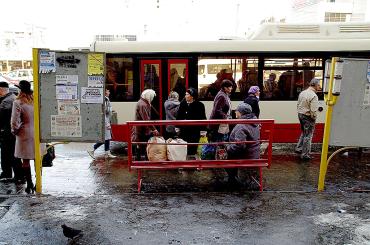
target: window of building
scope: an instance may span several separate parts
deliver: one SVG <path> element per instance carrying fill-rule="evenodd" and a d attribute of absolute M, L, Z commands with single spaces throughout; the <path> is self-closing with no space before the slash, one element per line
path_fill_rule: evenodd
<path fill-rule="evenodd" d="M 133 100 L 133 87 L 134 83 L 133 72 L 133 58 L 127 58 L 121 57 L 117 58 L 107 58 L 106 67 L 106 88 L 110 90 L 111 101 L 122 101 Z"/>
<path fill-rule="evenodd" d="M 340 13 L 326 12 L 325 15 L 325 22 L 343 22 L 350 21 L 351 13 Z"/>

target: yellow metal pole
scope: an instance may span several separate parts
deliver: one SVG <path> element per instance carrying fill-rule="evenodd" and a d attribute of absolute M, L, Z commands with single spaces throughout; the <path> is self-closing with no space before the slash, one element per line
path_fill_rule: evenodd
<path fill-rule="evenodd" d="M 38 57 L 39 49 L 35 48 L 33 48 L 33 75 L 34 103 L 34 137 L 35 155 L 34 164 L 35 162 L 36 184 L 36 192 L 41 194 L 42 190 L 42 170 L 40 148 L 40 130 L 39 105 L 39 70 L 38 62 L 39 63 Z"/>
<path fill-rule="evenodd" d="M 334 105 L 333 100 L 332 89 L 335 71 L 335 65 L 337 58 L 333 56 L 331 64 L 331 69 L 329 83 L 329 89 L 326 102 L 327 106 L 326 117 L 324 129 L 324 134 L 323 139 L 322 150 L 320 167 L 320 171 L 318 183 L 318 191 L 322 191 L 324 189 L 325 175 L 326 177 L 327 168 L 328 164 L 327 159 L 329 143 L 330 134 L 331 122 L 332 118 L 333 106 Z"/>

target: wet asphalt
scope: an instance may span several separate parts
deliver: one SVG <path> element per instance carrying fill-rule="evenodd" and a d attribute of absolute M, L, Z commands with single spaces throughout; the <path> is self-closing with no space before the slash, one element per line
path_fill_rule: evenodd
<path fill-rule="evenodd" d="M 138 194 L 136 173 L 128 171 L 126 158 L 119 144 L 115 144 L 115 151 L 121 155 L 115 159 L 107 159 L 98 156 L 96 160 L 92 160 L 85 151 L 91 144 L 68 144 L 56 146 L 56 157 L 53 167 L 43 169 L 43 195 L 26 195 L 23 187 L 9 182 L 0 182 L 0 245 L 5 244 L 370 244 L 370 154 L 366 153 L 359 157 L 357 151 L 350 151 L 348 155 L 337 155 L 329 165 L 325 188 L 323 193 L 316 193 L 320 161 L 320 148 L 316 149 L 310 162 L 302 162 L 292 151 L 292 147 L 288 145 L 275 145 L 272 167 L 264 170 L 264 192 L 248 191 L 244 186 L 238 187 L 228 185 L 224 170 L 180 171 L 145 171 L 143 178 L 142 193 Z M 71 241 L 64 237 L 61 224 L 82 230 L 84 235 Z M 240 171 L 241 180 L 248 173 Z M 98 151 L 98 155 L 104 152 Z"/>

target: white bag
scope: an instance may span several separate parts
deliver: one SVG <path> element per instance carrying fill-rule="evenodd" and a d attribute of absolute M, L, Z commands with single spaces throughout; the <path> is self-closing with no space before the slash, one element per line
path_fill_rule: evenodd
<path fill-rule="evenodd" d="M 227 124 L 220 124 L 218 129 L 218 133 L 223 134 L 228 134 L 229 132 L 229 125 Z"/>
<path fill-rule="evenodd" d="M 167 148 L 165 144 L 148 144 L 147 147 L 147 154 L 149 161 L 166 161 L 167 159 Z M 148 143 L 165 143 L 165 141 L 163 137 L 155 136 L 149 139 Z"/>
<path fill-rule="evenodd" d="M 167 152 L 168 160 L 173 161 L 186 161 L 187 159 L 187 145 L 167 145 Z M 168 143 L 174 143 L 181 144 L 186 143 L 184 144 L 188 143 L 182 139 L 179 138 L 175 139 L 170 138 L 165 142 Z"/>

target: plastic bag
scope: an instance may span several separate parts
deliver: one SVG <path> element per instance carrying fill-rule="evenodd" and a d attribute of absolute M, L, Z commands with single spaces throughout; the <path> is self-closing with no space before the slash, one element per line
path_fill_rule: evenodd
<path fill-rule="evenodd" d="M 224 145 L 220 145 L 216 147 L 215 159 L 218 160 L 226 160 L 228 158 L 228 154 L 225 146 Z"/>
<path fill-rule="evenodd" d="M 187 159 L 187 145 L 167 145 L 167 154 L 168 160 L 173 161 L 186 161 Z M 176 139 L 169 138 L 166 142 L 167 143 L 177 143 L 179 144 L 186 143 L 184 144 L 188 143 L 182 139 L 178 138 Z"/>
<path fill-rule="evenodd" d="M 147 154 L 149 161 L 166 161 L 167 159 L 167 148 L 165 144 L 148 144 L 147 147 Z M 165 141 L 163 137 L 155 136 L 149 139 L 148 143 L 165 143 Z"/>
<path fill-rule="evenodd" d="M 201 153 L 201 159 L 204 160 L 213 160 L 215 159 L 216 147 L 215 145 L 211 145 L 207 144 L 208 145 L 203 145 Z"/>
<path fill-rule="evenodd" d="M 42 167 L 49 167 L 53 166 L 53 161 L 55 158 L 55 150 L 54 146 L 47 144 L 46 145 L 47 149 L 48 147 L 46 154 L 43 156 L 42 161 Z"/>
<path fill-rule="evenodd" d="M 197 150 L 197 154 L 200 158 L 201 157 L 202 151 L 202 149 L 204 145 L 204 143 L 208 143 L 208 139 L 206 135 L 202 135 L 199 140 L 199 143 L 203 143 L 202 145 L 198 145 Z"/>

